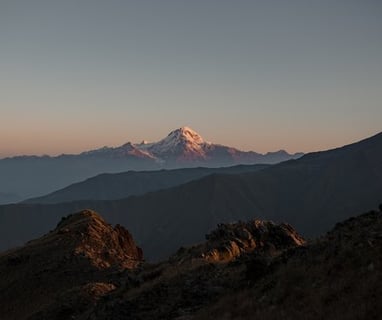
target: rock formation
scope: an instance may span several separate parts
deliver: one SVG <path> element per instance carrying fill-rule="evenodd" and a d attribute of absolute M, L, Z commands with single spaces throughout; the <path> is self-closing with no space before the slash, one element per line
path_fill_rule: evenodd
<path fill-rule="evenodd" d="M 171 258 L 177 260 L 204 259 L 210 262 L 226 262 L 231 261 L 243 254 L 255 251 L 274 256 L 284 250 L 294 247 L 304 245 L 306 241 L 288 224 L 284 223 L 280 224 L 276 224 L 271 221 L 254 220 L 247 222 L 241 222 L 229 224 L 219 224 L 218 227 L 206 236 L 206 242 L 189 248 L 182 248 Z"/>
<path fill-rule="evenodd" d="M 129 232 L 121 226 L 111 227 L 96 213 L 90 210 L 85 210 L 62 219 L 55 229 L 43 237 L 29 242 L 23 247 L 0 254 L 0 312 L 2 320 L 15 319 L 67 319 L 81 312 L 101 296 L 115 289 L 122 279 L 120 275 L 139 266 L 142 261 L 142 250 L 136 246 Z"/>

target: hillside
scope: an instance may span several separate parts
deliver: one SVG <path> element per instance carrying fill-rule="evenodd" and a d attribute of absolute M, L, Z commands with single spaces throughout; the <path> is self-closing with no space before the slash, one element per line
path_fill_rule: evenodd
<path fill-rule="evenodd" d="M 252 282 L 245 288 L 227 293 L 226 296 L 189 319 L 202 320 L 217 318 L 224 320 L 240 320 L 256 318 L 261 319 L 299 319 L 303 320 L 320 319 L 380 319 L 382 311 L 382 289 L 380 285 L 382 278 L 382 212 L 372 211 L 360 216 L 352 218 L 336 225 L 327 235 L 305 247 L 290 251 L 273 261 L 270 265 L 266 274 L 259 278 L 256 264 L 251 263 L 247 264 L 247 276 Z"/>
<path fill-rule="evenodd" d="M 3 320 L 48 320 L 52 319 L 105 320 L 195 319 L 200 320 L 215 318 L 226 320 L 235 319 L 324 319 L 379 319 L 382 311 L 382 293 L 380 285 L 382 278 L 382 211 L 372 211 L 339 223 L 329 232 L 315 240 L 305 241 L 290 224 L 277 224 L 271 221 L 255 220 L 230 224 L 221 224 L 207 235 L 204 242 L 191 246 L 182 247 L 167 260 L 155 264 L 143 263 L 141 250 L 136 246 L 129 232 L 119 226 L 111 227 L 94 211 L 87 210 L 62 218 L 54 230 L 18 249 L 0 254 L 0 310 Z"/>
<path fill-rule="evenodd" d="M 267 228 L 262 235 L 266 240 L 251 252 L 244 253 L 226 262 L 197 259 L 183 261 L 177 255 L 167 263 L 151 268 L 150 272 L 143 270 L 143 281 L 140 287 L 134 288 L 126 286 L 95 306 L 91 313 L 92 319 L 103 320 L 111 318 L 118 320 L 129 318 L 142 320 L 151 319 L 186 319 L 195 320 L 220 319 L 226 320 L 269 319 L 299 319 L 304 320 L 333 319 L 379 319 L 382 311 L 382 290 L 379 284 L 382 279 L 382 239 L 382 212 L 372 211 L 339 224 L 327 234 L 314 241 L 303 244 L 292 239 L 297 235 L 293 231 L 285 233 L 281 231 L 280 226 L 275 226 L 276 234 L 284 237 L 282 242 L 275 234 L 269 235 Z M 228 239 L 223 232 L 220 238 L 220 246 L 223 252 Z M 248 237 L 243 236 L 235 239 L 239 243 Z M 240 232 L 233 225 L 224 227 Z M 208 239 L 204 247 L 211 246 Z"/>
<path fill-rule="evenodd" d="M 25 200 L 24 203 L 56 203 L 80 200 L 112 200 L 124 198 L 133 195 L 141 195 L 146 193 L 168 188 L 186 183 L 214 173 L 236 174 L 246 172 L 252 172 L 264 169 L 270 165 L 241 165 L 232 167 L 214 168 L 191 168 L 167 170 L 149 171 L 130 171 L 122 173 L 110 174 L 102 174 L 85 180 L 41 197 Z"/>
<path fill-rule="evenodd" d="M 4 193 L 0 193 L 0 204 L 14 203 L 19 201 L 20 199 L 18 195 L 14 194 Z"/>
<path fill-rule="evenodd" d="M 214 293 L 213 284 L 219 282 L 223 289 L 227 289 L 233 281 L 238 268 L 227 267 L 222 274 L 217 268 L 210 268 L 208 264 L 223 262 L 217 257 L 225 254 L 224 262 L 232 261 L 243 253 L 258 252 L 261 256 L 273 257 L 279 255 L 287 249 L 302 245 L 304 241 L 291 226 L 277 225 L 270 222 L 255 221 L 240 225 L 226 225 L 227 232 L 221 233 L 223 226 L 206 242 L 206 249 L 199 248 L 200 255 L 195 255 L 193 248 L 183 249 L 183 256 L 187 250 L 191 250 L 189 254 L 194 256 L 193 261 L 183 259 L 179 253 L 170 260 L 157 265 L 143 264 L 141 249 L 136 246 L 129 232 L 120 226 L 111 227 L 96 212 L 86 210 L 64 217 L 55 229 L 39 239 L 31 241 L 21 248 L 0 254 L 0 311 L 2 320 L 87 319 L 119 319 L 125 315 L 130 319 L 139 319 L 145 315 L 152 319 L 171 318 L 169 313 L 176 312 L 180 305 L 196 307 L 205 305 L 224 291 Z M 217 255 L 213 260 L 205 258 L 200 254 L 211 252 L 207 248 L 214 250 Z M 205 268 L 204 283 L 197 284 L 199 272 Z M 184 286 L 185 278 L 192 277 L 193 286 Z M 233 247 L 243 249 L 234 255 L 227 255 Z M 203 288 L 206 292 L 197 297 L 196 292 Z M 221 279 L 216 278 L 219 274 L 223 275 Z M 208 280 L 208 275 L 214 276 Z"/>

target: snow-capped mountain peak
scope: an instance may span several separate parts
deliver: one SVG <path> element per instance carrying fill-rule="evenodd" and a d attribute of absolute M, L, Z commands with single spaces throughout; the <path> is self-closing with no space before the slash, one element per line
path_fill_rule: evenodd
<path fill-rule="evenodd" d="M 193 143 L 199 144 L 203 144 L 204 140 L 197 132 L 186 126 L 180 128 L 173 131 L 164 139 L 161 141 L 165 140 L 169 141 L 170 140 L 175 143 L 177 143 L 180 141 L 187 141 Z"/>
<path fill-rule="evenodd" d="M 204 158 L 205 154 L 204 150 L 204 146 L 208 144 L 204 140 L 197 132 L 188 127 L 182 127 L 169 133 L 168 136 L 156 143 L 150 144 L 152 145 L 147 145 L 147 149 L 153 154 L 159 157 L 166 157 L 177 156 L 182 158 L 186 157 L 197 158 Z"/>
<path fill-rule="evenodd" d="M 185 126 L 172 131 L 164 138 L 156 142 L 148 142 L 144 140 L 140 143 L 135 144 L 128 142 L 121 146 L 114 148 L 106 147 L 88 152 L 83 153 L 82 155 L 105 156 L 118 159 L 127 158 L 144 159 L 147 161 L 154 161 L 156 165 L 158 164 L 172 167 L 182 165 L 210 165 L 219 166 L 235 164 L 249 164 L 259 162 L 267 163 L 262 158 L 267 158 L 269 163 L 274 163 L 294 157 L 283 151 L 271 153 L 264 155 L 253 152 L 246 152 L 233 148 L 205 141 L 201 135 L 189 127 Z"/>

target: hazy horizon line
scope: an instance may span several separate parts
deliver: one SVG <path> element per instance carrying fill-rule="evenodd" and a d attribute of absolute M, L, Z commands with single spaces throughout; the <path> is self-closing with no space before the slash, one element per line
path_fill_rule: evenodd
<path fill-rule="evenodd" d="M 137 145 L 145 141 L 149 143 L 156 143 L 166 137 L 164 137 L 152 140 L 141 139 L 139 142 L 134 142 L 131 140 L 123 140 L 126 142 L 120 142 L 109 144 L 100 145 L 94 144 L 89 143 L 88 146 L 82 147 L 72 148 L 72 150 L 64 150 L 56 152 L 37 152 L 33 153 L 20 151 L 12 154 L 2 154 L 0 150 L 0 160 L 17 157 L 30 157 L 34 156 L 41 157 L 56 157 L 66 155 L 78 155 L 85 152 L 101 149 L 105 147 L 110 148 L 117 148 L 127 143 L 131 143 Z M 273 149 L 271 148 L 266 151 L 258 151 L 254 148 L 241 148 L 236 146 L 217 142 L 206 139 L 202 136 L 205 142 L 211 143 L 216 145 L 220 145 L 230 147 L 246 152 L 255 152 L 261 154 L 263 154 L 281 151 L 285 151 L 291 154 L 296 154 L 301 153 L 306 154 L 314 152 L 325 151 L 338 148 L 364 140 L 372 137 L 382 132 L 382 130 L 376 132 L 342 144 L 335 144 L 329 145 L 325 148 L 312 148 L 309 150 L 293 151 L 289 151 L 288 148 L 277 148 Z M 187 127 L 193 130 L 191 126 L 182 126 L 175 129 L 169 131 L 169 133 L 173 131 L 183 127 Z"/>

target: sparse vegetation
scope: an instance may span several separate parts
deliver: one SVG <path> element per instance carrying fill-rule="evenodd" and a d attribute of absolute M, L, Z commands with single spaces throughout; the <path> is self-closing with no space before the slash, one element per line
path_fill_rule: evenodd
<path fill-rule="evenodd" d="M 62 226 L 39 239 L 32 241 L 23 248 L 0 256 L 0 286 L 7 289 L 0 291 L 2 319 L 11 320 L 27 319 L 34 320 L 79 318 L 95 320 L 154 319 L 183 319 L 206 320 L 215 318 L 225 320 L 263 319 L 268 320 L 290 319 L 296 320 L 379 319 L 382 312 L 382 286 L 382 215 L 375 210 L 339 223 L 326 235 L 305 245 L 290 225 L 257 221 L 220 225 L 218 229 L 210 234 L 206 244 L 182 248 L 167 261 L 155 264 L 140 263 L 141 253 L 127 232 L 120 226 L 112 227 L 105 223 L 94 211 L 86 210 L 80 215 L 72 215 L 64 220 L 64 233 L 60 232 Z M 239 255 L 224 256 L 223 260 L 210 260 L 206 254 L 212 249 L 227 251 L 232 242 L 245 249 L 251 243 L 250 250 L 242 250 Z M 19 300 L 32 301 L 19 306 Z M 134 268 L 128 270 L 122 266 Z"/>
<path fill-rule="evenodd" d="M 216 318 L 225 320 L 264 319 L 270 320 L 287 319 L 327 319 L 331 320 L 344 319 L 379 319 L 382 312 L 382 306 L 381 302 L 382 290 L 380 284 L 382 280 L 382 241 L 380 237 L 382 230 L 382 220 L 378 213 L 374 211 L 359 217 L 350 219 L 339 225 L 323 239 L 311 245 L 306 249 L 295 249 L 285 263 L 274 261 L 273 266 L 274 271 L 269 273 L 254 284 L 237 293 L 230 293 L 214 305 L 202 311 L 191 319 L 204 320 Z"/>

